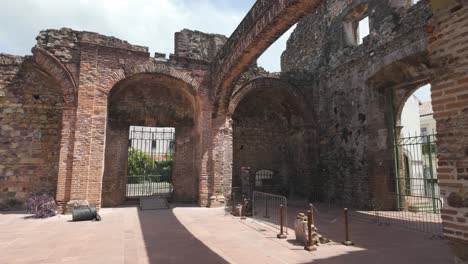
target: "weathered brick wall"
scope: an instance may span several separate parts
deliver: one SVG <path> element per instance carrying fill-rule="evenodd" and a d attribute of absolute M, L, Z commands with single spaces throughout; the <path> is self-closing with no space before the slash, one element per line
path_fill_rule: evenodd
<path fill-rule="evenodd" d="M 431 13 L 427 2 L 423 1 L 409 8 L 394 9 L 387 1 L 368 1 L 371 34 L 358 46 L 349 44 L 345 37 L 344 19 L 353 8 L 366 1 L 336 1 L 330 0 L 319 6 L 314 13 L 307 16 L 300 22 L 289 40 L 287 49 L 282 56 L 282 66 L 283 74 L 294 80 L 313 80 L 303 89 L 307 97 L 318 101 L 313 105 L 318 117 L 318 134 L 320 138 L 319 173 L 312 184 L 315 189 L 327 190 L 319 199 L 345 203 L 360 206 L 368 205 L 372 197 L 383 201 L 387 193 L 393 191 L 393 158 L 391 113 L 394 106 L 390 95 L 399 91 L 413 91 L 427 75 L 427 71 L 420 73 L 426 66 L 421 58 L 427 57 L 427 34 L 425 28 Z M 384 71 L 388 67 L 395 67 L 393 71 Z M 403 101 L 407 98 L 400 95 L 399 99 Z M 407 59 L 413 55 L 416 59 Z"/>
<path fill-rule="evenodd" d="M 37 69 L 36 65 L 27 57 L 23 63 L 23 58 L 4 55 L 0 55 L 0 107 L 0 162 L 0 209 L 5 209 L 14 206 L 20 206 L 31 194 L 44 193 L 55 195 L 57 184 L 58 163 L 60 147 L 61 125 L 62 116 L 63 96 L 57 83 L 45 74 Z"/>
<path fill-rule="evenodd" d="M 444 235 L 452 240 L 455 254 L 457 258 L 457 263 L 468 263 L 468 182 L 468 53 L 468 3 L 464 1 L 447 1 L 436 11 L 431 21 L 430 58 L 432 62 L 438 69 L 438 73 L 432 84 L 432 93 L 434 116 L 437 122 L 438 136 L 437 140 L 438 152 L 438 175 L 441 192 L 445 199 L 443 218 Z"/>

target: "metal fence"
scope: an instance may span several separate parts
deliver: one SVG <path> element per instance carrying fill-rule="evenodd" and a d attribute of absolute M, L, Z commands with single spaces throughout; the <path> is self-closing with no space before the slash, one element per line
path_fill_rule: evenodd
<path fill-rule="evenodd" d="M 129 135 L 128 171 L 126 193 L 126 198 L 133 198 L 151 196 L 170 197 L 173 191 L 172 178 L 174 149 L 175 147 L 175 128 L 169 128 L 133 127 L 131 127 Z"/>
<path fill-rule="evenodd" d="M 279 229 L 280 225 L 280 206 L 283 205 L 284 209 L 284 217 L 283 221 L 285 228 L 285 233 L 288 233 L 287 210 L 287 198 L 283 196 L 262 192 L 257 191 L 253 191 L 252 198 L 252 218 L 260 221 L 275 228 Z"/>
<path fill-rule="evenodd" d="M 354 216 L 369 219 L 380 225 L 395 226 L 410 230 L 421 232 L 429 234 L 433 237 L 442 237 L 442 221 L 440 212 L 443 205 L 441 198 L 434 198 L 430 196 L 403 195 L 395 194 L 390 194 L 388 198 L 380 202 L 373 201 L 371 210 L 354 210 Z"/>
<path fill-rule="evenodd" d="M 128 181 L 126 187 L 126 197 L 133 198 L 150 196 L 171 197 L 173 190 L 173 186 L 171 182 L 171 175 L 132 175 L 128 177 Z"/>

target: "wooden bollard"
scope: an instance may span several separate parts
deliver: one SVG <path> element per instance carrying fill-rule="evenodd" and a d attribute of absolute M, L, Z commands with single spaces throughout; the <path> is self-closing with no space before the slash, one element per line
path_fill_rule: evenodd
<path fill-rule="evenodd" d="M 304 248 L 305 250 L 310 251 L 315 251 L 316 249 L 315 245 L 312 245 L 312 214 L 311 210 L 308 210 L 307 213 L 307 217 L 308 235 L 307 242 L 305 247 Z"/>
<path fill-rule="evenodd" d="M 353 243 L 349 238 L 349 230 L 348 213 L 348 208 L 344 208 L 345 226 L 345 241 L 343 243 L 344 245 L 349 246 L 353 245 Z"/>
<path fill-rule="evenodd" d="M 283 231 L 284 225 L 284 206 L 282 205 L 280 205 L 280 232 L 277 236 L 278 239 L 286 239 L 287 237 L 284 233 L 284 229 Z"/>

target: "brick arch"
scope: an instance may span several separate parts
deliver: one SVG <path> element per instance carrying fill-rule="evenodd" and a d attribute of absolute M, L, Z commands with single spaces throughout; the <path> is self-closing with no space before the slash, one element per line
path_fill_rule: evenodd
<path fill-rule="evenodd" d="M 224 46 L 217 55 L 211 64 L 212 78 L 212 94 L 214 102 L 214 113 L 226 109 L 230 97 L 237 81 L 240 77 L 261 55 L 265 50 L 279 38 L 285 32 L 306 15 L 312 12 L 324 0 L 270 0 L 266 1 L 257 1 L 249 12 L 230 37 Z"/>
<path fill-rule="evenodd" d="M 71 74 L 63 64 L 57 58 L 47 51 L 38 47 L 32 49 L 33 55 L 33 59 L 36 64 L 44 71 L 48 74 L 56 81 L 57 81 L 62 91 L 64 100 L 66 106 L 70 106 L 75 107 L 77 102 L 77 87 L 76 83 Z"/>
<path fill-rule="evenodd" d="M 288 95 L 292 97 L 298 105 L 300 110 L 304 115 L 305 121 L 309 122 L 316 123 L 314 116 L 310 114 L 310 110 L 305 101 L 303 93 L 295 86 L 288 82 L 277 77 L 259 77 L 251 80 L 236 88 L 232 96 L 229 101 L 228 111 L 228 115 L 231 116 L 233 115 L 239 103 L 250 93 L 256 90 L 261 90 L 268 89 L 272 87 L 278 87 L 287 91 Z"/>
<path fill-rule="evenodd" d="M 109 93 L 113 87 L 114 87 L 120 82 L 131 77 L 143 74 L 158 74 L 181 81 L 188 86 L 191 94 L 195 96 L 197 95 L 197 89 L 200 85 L 197 81 L 192 78 L 189 74 L 163 64 L 158 64 L 151 61 L 142 64 L 127 66 L 121 69 L 116 70 L 110 74 L 110 83 L 106 88 L 106 92 Z"/>

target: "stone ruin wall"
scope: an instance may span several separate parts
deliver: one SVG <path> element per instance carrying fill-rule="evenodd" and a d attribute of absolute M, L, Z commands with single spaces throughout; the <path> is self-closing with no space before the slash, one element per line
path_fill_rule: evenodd
<path fill-rule="evenodd" d="M 15 207 L 22 202 L 32 193 L 46 192 L 55 195 L 57 184 L 58 162 L 59 157 L 63 98 L 57 83 L 39 70 L 29 57 L 22 57 L 0 54 L 0 156 L 0 210 Z"/>
<path fill-rule="evenodd" d="M 405 1 L 399 4 L 391 1 L 372 0 L 368 1 L 368 12 L 370 19 L 371 34 L 365 38 L 363 44 L 357 46 L 349 43 L 345 36 L 344 19 L 353 9 L 366 1 L 349 1 L 331 0 L 323 3 L 311 14 L 302 19 L 288 41 L 287 49 L 282 56 L 282 74 L 288 78 L 309 82 L 302 87 L 310 101 L 315 100 L 313 111 L 317 113 L 318 121 L 319 148 L 318 169 L 312 180 L 312 189 L 317 200 L 348 204 L 361 207 L 370 205 L 371 199 L 386 200 L 385 194 L 394 190 L 392 129 L 390 113 L 394 105 L 388 94 L 395 94 L 395 105 L 405 101 L 407 96 L 417 88 L 423 78 L 427 78 L 427 65 L 422 64 L 427 57 L 427 38 L 426 25 L 431 14 L 428 2 L 424 1 L 410 7 Z"/>

